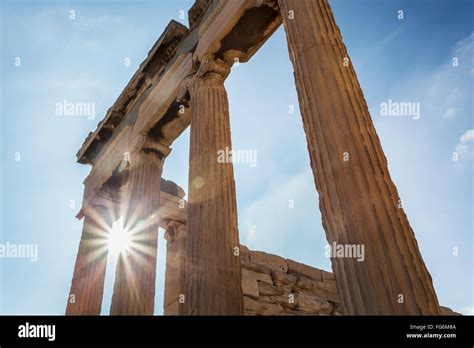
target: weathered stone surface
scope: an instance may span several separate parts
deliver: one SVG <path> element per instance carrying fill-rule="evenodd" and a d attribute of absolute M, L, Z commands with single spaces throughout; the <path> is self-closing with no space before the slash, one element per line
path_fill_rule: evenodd
<path fill-rule="evenodd" d="M 163 303 L 164 315 L 178 315 L 183 314 L 183 306 L 168 307 L 171 304 L 177 302 L 179 296 L 185 293 L 185 264 L 186 242 L 186 225 L 174 221 L 170 221 L 166 226 L 165 239 L 167 240 L 166 245 L 166 256 L 165 285 Z"/>
<path fill-rule="evenodd" d="M 188 11 L 188 15 L 189 27 L 190 29 L 194 29 L 197 25 L 198 26 L 206 9 L 212 1 L 213 0 L 197 0 L 193 5 Z"/>
<path fill-rule="evenodd" d="M 294 74 L 311 164 L 320 201 L 321 214 L 328 242 L 340 245 L 365 245 L 365 262 L 360 262 L 348 257 L 331 259 L 345 314 L 374 315 L 380 314 L 435 315 L 440 313 L 439 305 L 430 275 L 423 261 L 415 237 L 403 208 L 399 206 L 400 198 L 389 173 L 387 161 L 372 121 L 369 110 L 330 7 L 327 0 L 279 0 L 290 56 L 294 69 Z M 405 302 L 401 305 L 397 300 L 398 294 L 405 294 Z"/>
<path fill-rule="evenodd" d="M 304 311 L 316 313 L 321 314 L 319 313 L 332 314 L 332 307 L 329 302 L 324 300 L 310 292 L 306 291 L 302 291 L 297 293 L 297 309 Z"/>
<path fill-rule="evenodd" d="M 262 265 L 261 265 L 244 260 L 241 260 L 241 267 L 255 272 L 266 274 L 271 274 L 271 269 Z"/>
<path fill-rule="evenodd" d="M 259 301 L 255 300 L 248 297 L 243 298 L 244 307 L 244 311 L 246 315 L 280 315 L 283 309 L 282 305 Z"/>
<path fill-rule="evenodd" d="M 243 314 L 247 315 L 341 315 L 340 305 L 333 280 L 319 281 L 314 280 L 295 272 L 290 274 L 274 271 L 267 267 L 250 261 L 243 260 L 244 255 L 240 252 L 242 277 L 242 293 L 244 298 L 256 300 L 256 302 L 248 301 Z M 167 241 L 167 262 L 166 275 L 167 279 L 165 288 L 164 315 L 182 315 L 184 307 L 178 300 L 180 283 L 172 280 L 178 278 L 179 270 L 182 266 L 184 243 L 186 232 L 185 226 L 176 222 L 169 222 L 165 235 Z M 331 314 L 327 313 L 325 306 L 321 312 L 321 302 L 308 304 L 308 300 L 303 304 L 303 308 L 297 308 L 298 298 L 298 292 L 309 292 L 322 301 L 328 301 L 333 309 Z M 244 247 L 240 251 L 248 252 L 249 256 L 251 251 Z M 276 284 L 272 283 L 274 277 Z M 290 299 L 290 294 L 295 297 Z M 308 268 L 312 267 L 300 264 Z"/>
<path fill-rule="evenodd" d="M 88 211 L 84 218 L 82 235 L 76 260 L 70 291 L 70 296 L 74 295 L 74 302 L 71 302 L 71 298 L 68 298 L 66 310 L 66 315 L 100 315 L 103 296 L 107 257 L 107 249 L 101 247 L 106 241 L 107 232 L 99 222 L 98 216 L 107 225 L 106 229 L 112 226 L 110 209 L 102 206 L 97 206 L 94 210 Z"/>
<path fill-rule="evenodd" d="M 184 189 L 172 181 L 161 178 L 161 190 L 174 196 L 176 196 L 182 199 L 185 195 Z"/>
<path fill-rule="evenodd" d="M 291 289 L 296 283 L 297 281 L 297 277 L 291 274 L 276 271 L 272 271 L 272 275 L 273 283 L 278 286 Z"/>
<path fill-rule="evenodd" d="M 240 255 L 241 261 L 243 260 L 251 262 L 250 261 L 250 252 L 248 248 L 249 247 L 243 246 L 245 245 L 240 245 L 239 249 L 239 253 Z"/>
<path fill-rule="evenodd" d="M 335 278 L 333 273 L 322 270 L 321 269 L 322 276 L 322 280 L 325 281 L 330 280 L 335 281 Z"/>
<path fill-rule="evenodd" d="M 235 185 L 232 160 L 221 163 L 216 159 L 216 154 L 224 148 L 232 149 L 231 140 L 229 110 L 227 95 L 224 85 L 224 81 L 231 68 L 225 62 L 210 55 L 202 57 L 198 72 L 181 87 L 179 98 L 186 98 L 186 92 L 190 95 L 191 113 L 189 175 L 189 194 L 187 228 L 186 273 L 186 300 L 185 307 L 187 315 L 243 315 L 240 257 L 234 255 L 234 248 L 240 246 L 238 233 L 237 208 L 235 193 Z M 211 123 L 215 127 L 208 127 Z"/>
<path fill-rule="evenodd" d="M 172 277 L 168 276 L 165 282 L 165 294 L 163 300 L 164 307 L 178 299 L 179 295 L 184 293 L 183 283 L 184 279 L 183 280 L 179 273 L 181 269 L 177 268 L 170 268 L 166 267 L 166 272 L 169 276 L 170 274 L 177 275 Z"/>
<path fill-rule="evenodd" d="M 182 315 L 182 307 L 183 305 L 181 304 L 176 300 L 165 306 L 164 307 L 164 315 Z"/>
<path fill-rule="evenodd" d="M 150 85 L 152 80 L 166 64 L 170 62 L 176 52 L 178 45 L 188 33 L 189 31 L 185 26 L 178 22 L 172 20 L 149 52 L 147 58 L 141 63 L 139 68 L 113 105 L 107 112 L 104 118 L 98 125 L 96 130 L 88 135 L 77 155 L 78 162 L 84 164 L 91 164 L 95 163 L 96 157 L 100 156 L 102 149 L 110 145 L 114 134 L 122 130 L 120 126 L 124 124 L 124 120 L 130 105 L 139 98 Z"/>
<path fill-rule="evenodd" d="M 336 302 L 330 301 L 331 304 L 333 308 L 333 312 L 332 315 L 342 315 L 342 306 L 340 302 L 341 301 Z"/>
<path fill-rule="evenodd" d="M 287 259 L 288 269 L 288 273 L 290 273 L 298 275 L 302 275 L 312 279 L 320 281 L 323 280 L 322 277 L 322 270 L 294 261 L 293 260 Z"/>
<path fill-rule="evenodd" d="M 256 278 L 252 276 L 246 276 L 242 273 L 242 289 L 243 295 L 249 296 L 253 298 L 258 298 L 259 296 L 259 289 Z"/>
<path fill-rule="evenodd" d="M 314 288 L 313 289 L 313 293 L 318 296 L 326 300 L 331 301 L 335 303 L 340 303 L 340 299 L 338 294 L 336 293 L 338 292 L 332 292 L 322 289 L 316 287 Z"/>
<path fill-rule="evenodd" d="M 298 310 L 294 310 L 292 311 L 293 315 L 298 316 L 316 316 L 319 314 L 314 312 L 308 311 Z"/>
<path fill-rule="evenodd" d="M 282 316 L 295 316 L 297 315 L 294 310 L 293 310 L 287 308 L 283 308 L 283 309 L 280 314 Z"/>
<path fill-rule="evenodd" d="M 340 302 L 340 300 L 335 287 L 335 284 L 318 281 L 310 279 L 302 276 L 298 278 L 295 288 L 298 292 L 298 289 L 307 290 L 322 298 L 322 299 L 329 300 L 335 302 Z"/>
<path fill-rule="evenodd" d="M 327 280 L 326 280 L 322 282 L 316 282 L 315 284 L 320 288 L 333 293 L 337 293 L 337 289 L 335 281 Z"/>
<path fill-rule="evenodd" d="M 125 226 L 129 227 L 131 231 L 135 231 L 132 237 L 135 241 L 137 250 L 144 250 L 148 252 L 139 254 L 132 252 L 128 255 L 123 253 L 118 256 L 116 274 L 110 311 L 110 315 L 152 315 L 154 311 L 154 306 L 156 275 L 156 265 L 158 230 L 158 216 L 157 211 L 159 210 L 161 177 L 164 157 L 156 152 L 150 152 L 141 149 L 135 153 L 130 154 L 131 164 L 129 183 L 127 187 L 126 198 L 129 202 L 125 214 Z M 144 220 L 148 223 L 143 224 Z"/>
<path fill-rule="evenodd" d="M 288 269 L 288 265 L 286 259 L 276 255 L 274 255 L 259 251 L 250 251 L 250 259 L 252 263 L 256 263 L 267 267 L 272 270 L 286 273 Z"/>
<path fill-rule="evenodd" d="M 253 278 L 260 281 L 265 282 L 269 284 L 273 284 L 272 278 L 269 274 L 265 274 L 256 272 L 243 268 L 242 267 L 241 273 L 242 271 L 242 277 L 246 277 Z"/>
<path fill-rule="evenodd" d="M 297 306 L 297 301 L 296 294 L 287 292 L 282 293 L 284 294 L 278 295 L 264 295 L 260 296 L 260 300 L 281 305 L 284 308 L 293 309 Z"/>
<path fill-rule="evenodd" d="M 449 308 L 448 307 L 440 306 L 441 311 L 441 315 L 462 315 L 462 314 L 455 312 Z"/>
<path fill-rule="evenodd" d="M 295 285 L 299 289 L 312 291 L 313 285 L 314 280 L 311 279 L 303 276 L 301 276 L 297 278 L 297 281 Z"/>
<path fill-rule="evenodd" d="M 278 287 L 274 285 L 269 284 L 265 282 L 260 282 L 259 280 L 258 285 L 260 295 L 269 295 L 267 296 L 281 295 L 285 293 L 285 291 L 281 288 Z"/>

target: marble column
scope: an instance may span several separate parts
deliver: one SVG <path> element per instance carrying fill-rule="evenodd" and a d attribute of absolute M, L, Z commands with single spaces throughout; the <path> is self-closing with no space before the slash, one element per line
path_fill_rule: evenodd
<path fill-rule="evenodd" d="M 112 225 L 110 208 L 102 205 L 92 205 L 85 208 L 82 212 L 84 216 L 83 225 L 83 229 L 76 260 L 72 282 L 66 309 L 66 315 L 100 315 L 103 296 L 104 285 L 107 257 L 108 253 L 107 242 L 108 234 Z"/>
<path fill-rule="evenodd" d="M 140 150 L 130 154 L 130 169 L 129 180 L 124 200 L 125 208 L 124 227 L 130 238 L 130 247 L 126 250 L 121 252 L 118 258 L 115 281 L 110 312 L 111 315 L 153 315 L 154 307 L 158 228 L 159 218 L 158 213 L 160 197 L 160 185 L 164 158 L 169 153 L 169 149 L 153 147 L 145 147 Z"/>
<path fill-rule="evenodd" d="M 167 242 L 166 247 L 166 258 L 165 281 L 164 298 L 163 305 L 164 315 L 180 315 L 184 314 L 185 274 L 186 240 L 186 225 L 172 220 L 166 227 L 165 238 Z"/>
<path fill-rule="evenodd" d="M 279 0 L 291 60 L 293 64 L 295 78 L 311 164 L 320 201 L 323 225 L 330 245 L 363 245 L 365 249 L 364 261 L 360 262 L 354 257 L 332 257 L 332 264 L 345 314 L 396 314 L 427 315 L 440 313 L 438 302 L 430 275 L 423 261 L 413 232 L 406 216 L 396 188 L 389 174 L 387 163 L 364 97 L 327 0 Z"/>
<path fill-rule="evenodd" d="M 209 55 L 205 55 L 202 59 L 198 72 L 194 77 L 184 83 L 191 100 L 191 119 L 188 215 L 187 220 L 186 275 L 185 313 L 189 315 L 243 315 L 240 263 L 238 253 L 239 241 L 237 225 L 237 215 L 235 189 L 232 160 L 223 157 L 221 152 L 229 153 L 231 149 L 231 138 L 228 101 L 224 81 L 230 69 L 226 63 Z"/>

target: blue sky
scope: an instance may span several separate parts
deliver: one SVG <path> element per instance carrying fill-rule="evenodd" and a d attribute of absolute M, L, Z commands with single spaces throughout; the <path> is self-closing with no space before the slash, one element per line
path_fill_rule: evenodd
<path fill-rule="evenodd" d="M 91 168 L 75 163 L 75 155 L 87 135 L 105 114 L 171 19 L 188 22 L 179 18 L 180 10 L 187 12 L 193 1 L 1 1 L 1 160 L 0 243 L 38 244 L 38 260 L 0 258 L 0 314 L 64 314 L 82 225 L 74 216 L 80 208 L 84 179 Z M 474 134 L 472 100 L 473 54 L 472 1 L 332 0 L 331 5 L 361 84 L 395 182 L 432 278 L 441 304 L 466 314 L 474 314 L 473 285 L 473 150 Z M 324 255 L 326 241 L 321 221 L 284 33 L 282 26 L 249 63 L 236 65 L 226 83 L 230 105 L 233 148 L 258 150 L 258 165 L 235 164 L 241 242 L 251 248 L 277 254 L 329 270 L 330 262 Z M 165 163 L 164 176 L 187 189 L 189 131 L 185 131 L 173 145 L 173 151 Z M 389 100 L 420 103 L 421 117 L 417 120 L 407 117 L 389 117 L 380 115 L 380 104 Z M 64 100 L 96 103 L 96 118 L 60 116 L 55 115 L 55 104 Z M 156 312 L 161 314 L 165 242 L 161 234 L 159 246 Z M 113 282 L 113 262 L 108 265 L 103 313 L 108 313 Z M 405 11 L 403 20 L 397 19 L 399 9 Z M 459 153 L 458 162 L 451 159 L 454 151 Z M 295 114 L 289 114 L 289 105 L 295 105 Z M 75 10 L 75 20 L 70 19 L 70 10 Z M 451 64 L 454 57 L 458 58 L 458 67 Z M 123 66 L 126 58 L 130 59 L 130 67 Z M 21 66 L 15 66 L 16 58 L 21 58 Z M 294 201 L 294 208 L 289 209 L 289 200 Z M 458 255 L 453 255 L 453 248 L 458 248 Z"/>

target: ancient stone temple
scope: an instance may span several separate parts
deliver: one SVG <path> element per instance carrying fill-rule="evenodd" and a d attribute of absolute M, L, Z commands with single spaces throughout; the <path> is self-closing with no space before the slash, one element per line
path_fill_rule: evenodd
<path fill-rule="evenodd" d="M 84 184 L 83 205 L 78 217 L 83 219 L 83 230 L 76 261 L 66 314 L 100 314 L 107 257 L 107 236 L 114 221 L 121 217 L 136 246 L 130 252 L 119 254 L 110 314 L 153 315 L 154 307 L 158 227 L 164 228 L 167 245 L 164 314 L 208 315 L 361 314 L 373 315 L 388 314 L 432 315 L 442 314 L 431 280 L 394 184 L 390 177 L 385 157 L 354 70 L 327 0 L 196 0 L 188 12 L 189 28 L 172 20 L 123 91 L 93 133 L 89 134 L 77 155 L 79 163 L 92 165 L 92 169 Z M 324 230 L 329 244 L 365 246 L 365 261 L 359 262 L 353 258 L 332 258 L 333 274 L 274 255 L 249 250 L 239 242 L 235 187 L 232 163 L 217 163 L 217 151 L 231 147 L 229 111 L 225 82 L 235 62 L 247 63 L 282 23 L 285 29 L 315 183 L 318 192 Z M 173 142 L 189 125 L 190 130 L 189 186 L 188 201 L 184 200 L 184 191 L 161 175 Z"/>

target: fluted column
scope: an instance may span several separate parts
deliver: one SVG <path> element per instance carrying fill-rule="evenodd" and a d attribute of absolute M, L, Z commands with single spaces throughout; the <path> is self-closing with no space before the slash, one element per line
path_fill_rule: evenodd
<path fill-rule="evenodd" d="M 345 314 L 439 314 L 439 306 L 430 275 L 422 259 L 414 234 L 404 213 L 396 187 L 390 177 L 385 156 L 370 116 L 369 111 L 330 8 L 326 0 L 279 0 L 284 25 L 288 42 L 311 163 L 320 200 L 320 208 L 328 242 L 343 245 L 361 244 L 365 246 L 365 258 L 362 263 L 351 257 L 332 258 L 332 266 L 337 282 Z"/>
<path fill-rule="evenodd" d="M 66 315 L 100 315 L 103 296 L 104 285 L 107 257 L 108 252 L 107 245 L 108 234 L 112 225 L 110 208 L 100 205 L 89 206 L 83 211 L 84 217 L 82 234 L 73 274 L 72 282 L 67 304 Z"/>
<path fill-rule="evenodd" d="M 167 241 L 166 248 L 166 258 L 165 281 L 164 298 L 163 305 L 164 315 L 180 315 L 184 314 L 185 275 L 186 239 L 186 225 L 173 221 L 172 221 L 167 225 L 166 230 L 165 237 Z"/>
<path fill-rule="evenodd" d="M 241 284 L 240 263 L 238 252 L 239 241 L 237 226 L 237 216 L 233 165 L 231 161 L 218 161 L 218 151 L 230 151 L 231 147 L 230 122 L 227 95 L 223 82 L 229 71 L 229 67 L 222 60 L 214 60 L 212 56 L 206 54 L 201 60 L 201 65 L 195 77 L 185 83 L 191 98 L 191 129 L 190 144 L 189 197 L 187 225 L 186 273 L 185 313 L 192 315 L 239 315 L 243 313 Z"/>
<path fill-rule="evenodd" d="M 158 214 L 160 195 L 160 186 L 163 162 L 165 155 L 161 149 L 143 147 L 145 148 L 130 154 L 130 173 L 127 191 L 124 198 L 125 210 L 124 226 L 130 237 L 130 246 L 127 250 L 120 253 L 117 264 L 115 281 L 110 312 L 111 315 L 153 315 L 154 309 L 158 228 Z"/>

